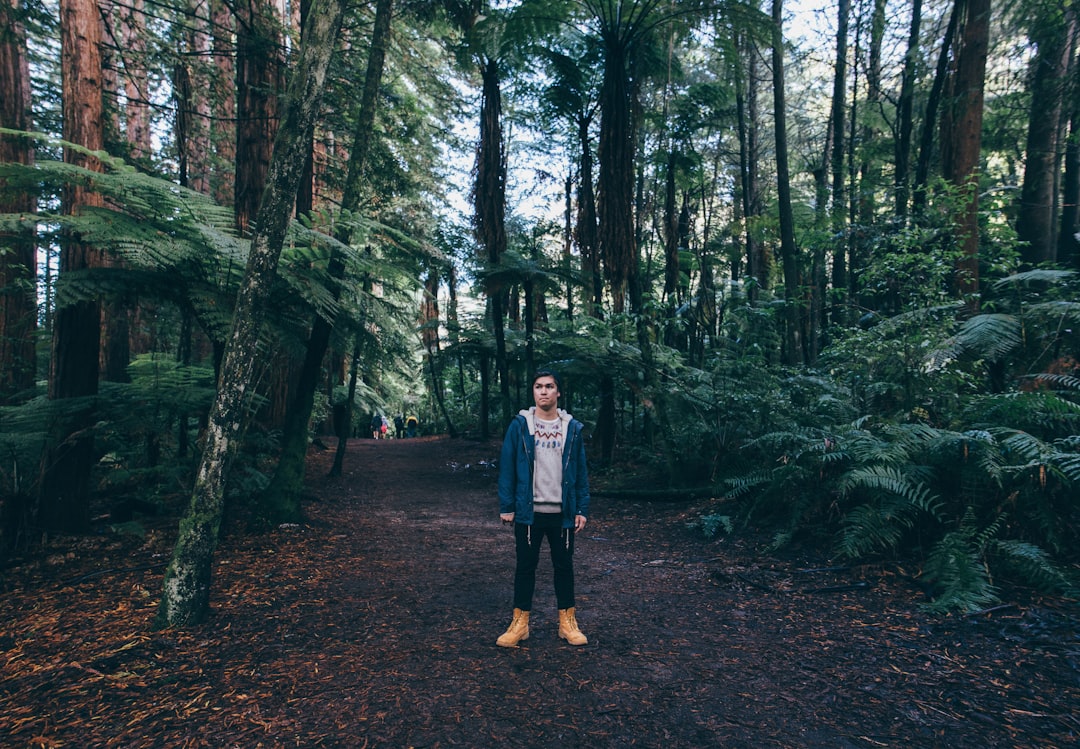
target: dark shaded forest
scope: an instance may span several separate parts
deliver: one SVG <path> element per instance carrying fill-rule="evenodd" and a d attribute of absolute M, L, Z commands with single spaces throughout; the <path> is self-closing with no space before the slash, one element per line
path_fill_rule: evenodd
<path fill-rule="evenodd" d="M 209 614 L 215 553 L 231 518 L 246 517 L 245 535 L 304 522 L 310 447 L 334 445 L 328 474 L 343 474 L 351 440 L 372 438 L 372 425 L 415 416 L 422 434 L 497 440 L 539 365 L 559 370 L 564 405 L 588 426 L 589 457 L 610 494 L 639 501 L 690 501 L 693 528 L 706 539 L 765 535 L 773 552 L 798 544 L 855 564 L 904 560 L 928 595 L 920 610 L 929 618 L 992 610 L 1019 589 L 1076 601 L 1080 460 L 1080 217 L 1080 97 L 1076 0 L 790 2 L 557 0 L 508 2 L 175 0 L 10 0 L 0 3 L 0 545 L 4 568 L 43 553 L 57 540 L 125 532 L 166 516 L 178 525 L 152 626 L 193 627 Z"/>

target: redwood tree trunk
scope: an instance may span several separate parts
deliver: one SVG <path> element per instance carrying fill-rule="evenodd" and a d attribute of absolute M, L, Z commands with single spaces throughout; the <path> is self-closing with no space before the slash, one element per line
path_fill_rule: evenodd
<path fill-rule="evenodd" d="M 1072 46 L 1064 11 L 1032 22 L 1031 39 L 1037 47 L 1031 88 L 1032 98 L 1025 154 L 1025 164 L 1016 229 L 1021 245 L 1021 258 L 1032 265 L 1056 260 L 1057 243 L 1055 239 L 1056 222 L 1058 161 L 1058 138 L 1066 88 L 1066 78 Z"/>
<path fill-rule="evenodd" d="M 254 228 L 246 273 L 240 289 L 218 385 L 218 392 L 211 412 L 204 450 L 188 511 L 181 522 L 176 547 L 166 572 L 157 621 L 161 625 L 186 625 L 202 621 L 209 608 L 212 561 L 221 522 L 229 460 L 242 433 L 259 352 L 258 343 L 269 296 L 302 173 L 305 150 L 311 139 L 334 43 L 341 26 L 345 0 L 317 0 L 306 28 L 297 66 L 291 78 L 284 111 Z"/>
<path fill-rule="evenodd" d="M 37 327 L 37 297 L 34 282 L 36 274 L 36 247 L 32 230 L 28 227 L 24 232 L 0 233 L 0 358 L 0 404 L 9 404 L 29 397 L 35 382 L 35 338 Z M 0 0 L 0 127 L 21 130 L 31 130 L 30 81 L 25 29 L 15 16 L 21 5 L 20 0 Z M 0 162 L 32 164 L 34 157 L 32 143 L 28 140 L 0 134 Z M 0 201 L 0 213 L 32 213 L 35 209 L 34 199 L 28 194 L 19 194 Z"/>
<path fill-rule="evenodd" d="M 241 0 L 237 3 L 236 68 L 237 116 L 235 166 L 234 203 L 237 227 L 246 236 L 257 212 L 266 181 L 279 119 L 278 96 L 282 81 L 281 44 L 274 7 L 269 0 Z"/>
<path fill-rule="evenodd" d="M 956 217 L 963 257 L 956 264 L 954 278 L 956 291 L 968 299 L 971 310 L 977 310 L 979 284 L 978 176 L 984 103 L 984 82 L 989 40 L 990 0 L 966 0 L 966 10 L 953 83 L 953 98 L 946 115 L 947 127 L 943 126 L 943 172 L 945 179 L 962 190 L 964 199 Z"/>
<path fill-rule="evenodd" d="M 100 304 L 92 301 L 83 301 L 56 309 L 48 396 L 57 406 L 49 431 L 49 442 L 42 459 L 38 524 L 50 531 L 81 532 L 89 523 L 89 481 L 93 460 L 93 441 L 88 432 L 93 416 L 85 399 L 97 393 L 100 340 Z M 102 90 L 101 23 L 97 5 L 93 0 L 62 0 L 60 6 L 64 138 L 94 151 L 104 147 Z M 64 238 L 60 259 L 60 280 L 66 274 L 101 265 L 101 253 L 70 234 Z M 102 206 L 101 197 L 80 186 L 65 190 L 62 209 L 66 214 L 77 214 L 83 207 Z M 72 149 L 64 149 L 64 161 L 99 171 L 101 162 Z M 71 399 L 70 406 L 59 406 L 56 402 Z"/>

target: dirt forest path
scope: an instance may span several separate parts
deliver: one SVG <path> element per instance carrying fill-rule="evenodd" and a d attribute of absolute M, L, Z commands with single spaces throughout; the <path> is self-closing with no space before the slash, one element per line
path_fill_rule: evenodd
<path fill-rule="evenodd" d="M 917 610 L 918 596 L 895 564 L 845 567 L 827 559 L 767 556 L 744 541 L 709 541 L 687 528 L 689 504 L 648 504 L 597 496 L 576 551 L 578 619 L 590 643 L 577 649 L 558 639 L 549 560 L 542 557 L 529 641 L 512 650 L 493 645 L 509 620 L 513 553 L 511 532 L 498 522 L 494 493 L 498 444 L 440 438 L 413 440 L 353 441 L 342 479 L 325 478 L 333 453 L 312 452 L 307 523 L 258 535 L 230 534 L 217 552 L 212 618 L 190 630 L 155 632 L 149 628 L 161 582 L 160 559 L 172 542 L 166 530 L 126 544 L 78 545 L 6 571 L 0 604 L 0 747 L 972 747 L 1053 747 L 1075 745 L 1080 735 L 1080 644 L 1075 603 L 1040 600 L 974 617 L 933 618 Z"/>

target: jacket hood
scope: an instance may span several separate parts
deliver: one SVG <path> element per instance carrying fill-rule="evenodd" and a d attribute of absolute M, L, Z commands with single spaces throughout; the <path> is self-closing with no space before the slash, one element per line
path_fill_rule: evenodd
<path fill-rule="evenodd" d="M 525 409 L 519 410 L 519 415 L 523 416 L 526 421 L 530 435 L 535 435 L 536 406 Z M 567 412 L 558 407 L 557 412 L 559 419 L 563 422 L 564 433 L 567 433 L 569 423 L 573 417 Z"/>

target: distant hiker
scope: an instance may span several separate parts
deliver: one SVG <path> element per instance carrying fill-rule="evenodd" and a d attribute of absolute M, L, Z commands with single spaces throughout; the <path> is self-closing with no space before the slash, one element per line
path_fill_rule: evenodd
<path fill-rule="evenodd" d="M 414 415 L 410 415 L 406 420 L 406 436 L 410 438 L 416 437 L 418 432 L 418 418 Z"/>
<path fill-rule="evenodd" d="M 370 431 L 371 429 L 373 439 L 379 440 L 382 434 L 383 420 L 382 416 L 377 412 L 373 414 L 370 424 Z"/>
<path fill-rule="evenodd" d="M 405 427 L 403 415 L 399 413 L 394 418 L 395 437 L 399 439 L 403 438 L 405 434 Z"/>
<path fill-rule="evenodd" d="M 507 428 L 499 461 L 498 493 L 500 517 L 504 524 L 513 523 L 516 555 L 513 617 L 507 631 L 497 639 L 497 646 L 514 647 L 529 636 L 529 620 L 542 541 L 547 537 L 554 573 L 554 585 L 559 616 L 558 636 L 572 645 L 585 645 L 588 639 L 578 628 L 574 595 L 573 551 L 575 535 L 586 526 L 590 499 L 582 423 L 558 407 L 559 381 L 555 372 L 540 369 L 532 377 L 533 408 L 520 411 Z"/>

